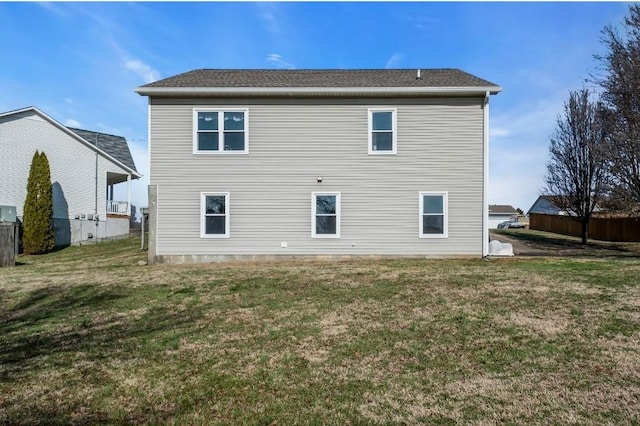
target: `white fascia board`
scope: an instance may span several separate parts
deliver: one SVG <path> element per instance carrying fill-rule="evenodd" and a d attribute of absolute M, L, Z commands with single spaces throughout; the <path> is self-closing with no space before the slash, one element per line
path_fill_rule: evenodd
<path fill-rule="evenodd" d="M 478 86 L 476 87 L 139 87 L 135 89 L 136 93 L 145 96 L 163 95 L 186 96 L 219 95 L 398 95 L 405 94 L 409 95 L 424 94 L 471 94 L 484 96 L 488 92 L 492 94 L 497 94 L 503 89 L 499 86 Z"/>
<path fill-rule="evenodd" d="M 10 115 L 18 114 L 29 111 L 37 111 L 43 114 L 43 113 L 39 111 L 36 107 L 32 106 L 28 106 L 30 107 L 26 107 L 15 110 L 8 111 L 1 113 L 0 114 L 0 118 L 7 116 L 12 116 Z"/>

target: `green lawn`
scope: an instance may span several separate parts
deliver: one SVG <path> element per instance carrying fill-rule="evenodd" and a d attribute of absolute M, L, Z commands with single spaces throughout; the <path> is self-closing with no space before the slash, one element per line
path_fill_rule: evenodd
<path fill-rule="evenodd" d="M 20 257 L 18 267 L 0 269 L 0 424 L 115 424 L 128 423 L 289 425 L 294 424 L 639 424 L 640 415 L 640 258 L 632 256 L 469 260 L 396 260 L 294 261 L 185 265 L 139 266 L 137 262 L 145 257 L 136 238 L 92 246 L 72 247 L 40 257 Z"/>

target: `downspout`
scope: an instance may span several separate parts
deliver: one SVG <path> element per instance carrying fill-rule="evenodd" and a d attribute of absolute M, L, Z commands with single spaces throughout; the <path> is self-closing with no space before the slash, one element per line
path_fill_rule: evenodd
<path fill-rule="evenodd" d="M 97 243 L 99 238 L 98 231 L 99 233 L 98 214 L 98 185 L 99 163 L 99 159 L 98 146 L 99 138 L 97 133 L 95 133 L 96 162 L 95 167 L 95 199 L 94 212 L 95 232 L 96 230 L 95 238 Z"/>
<path fill-rule="evenodd" d="M 482 200 L 483 204 L 482 213 L 482 257 L 485 257 L 489 255 L 489 241 L 488 218 L 488 191 L 489 169 L 489 100 L 490 92 L 486 91 L 483 103 L 483 184 L 483 193 Z"/>
<path fill-rule="evenodd" d="M 96 156 L 95 169 L 95 198 L 94 215 L 94 219 L 96 215 L 97 217 L 98 211 L 98 159 L 99 161 L 98 154 L 98 135 L 96 132 L 95 137 Z"/>
<path fill-rule="evenodd" d="M 131 174 L 130 172 L 127 176 L 127 215 L 129 215 L 131 221 L 131 212 L 132 214 L 131 205 Z"/>

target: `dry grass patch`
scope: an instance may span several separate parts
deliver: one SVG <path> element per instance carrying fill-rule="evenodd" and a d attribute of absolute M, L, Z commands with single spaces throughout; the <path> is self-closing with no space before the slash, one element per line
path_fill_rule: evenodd
<path fill-rule="evenodd" d="M 415 260 L 373 260 L 250 262 L 227 264 L 137 266 L 144 255 L 135 240 L 61 250 L 46 256 L 20 258 L 21 266 L 0 269 L 0 424 L 444 424 L 461 423 L 480 424 L 635 424 L 639 423 L 640 319 L 638 313 L 640 261 L 632 258 L 587 259 Z"/>

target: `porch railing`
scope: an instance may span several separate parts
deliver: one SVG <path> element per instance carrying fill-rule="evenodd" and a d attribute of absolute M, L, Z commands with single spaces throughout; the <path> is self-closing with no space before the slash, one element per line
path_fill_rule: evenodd
<path fill-rule="evenodd" d="M 107 203 L 107 212 L 108 214 L 112 214 L 127 215 L 128 213 L 128 203 L 123 201 L 118 201 L 108 200 Z"/>

